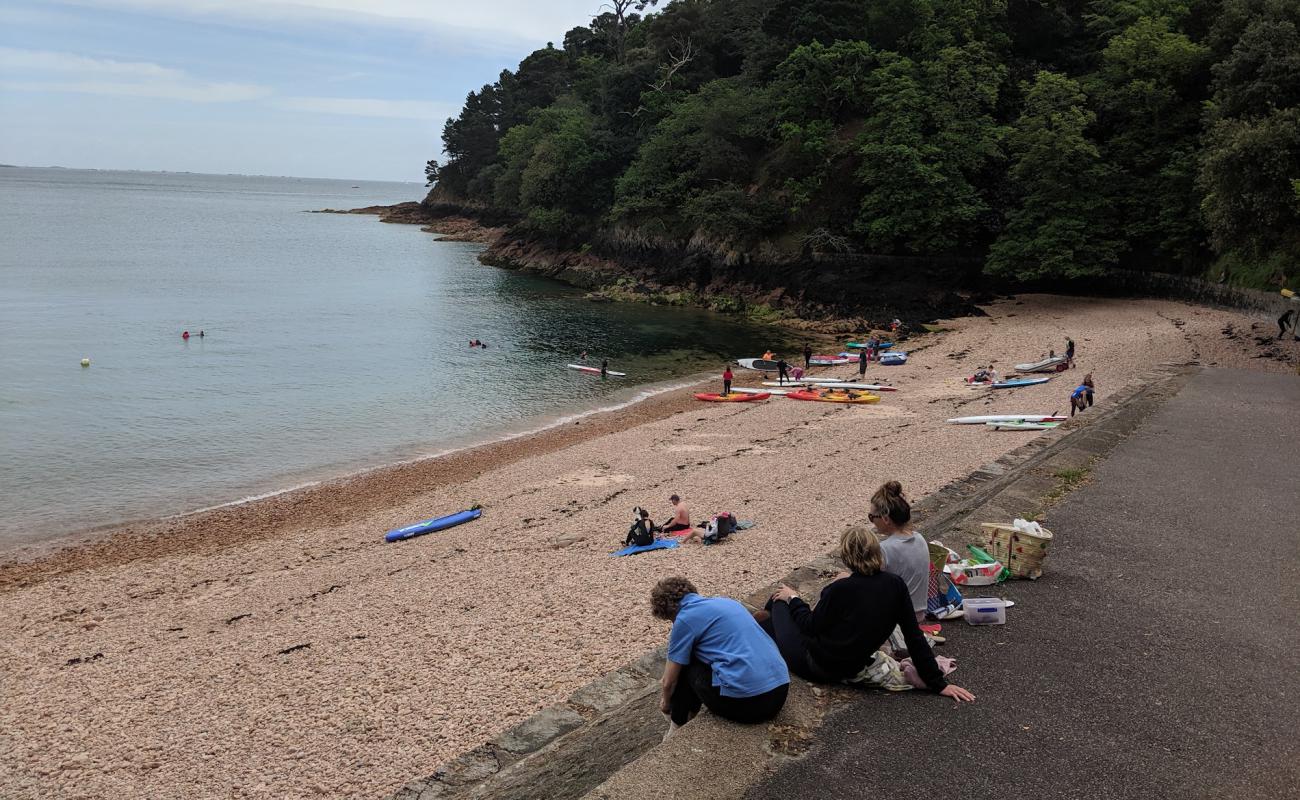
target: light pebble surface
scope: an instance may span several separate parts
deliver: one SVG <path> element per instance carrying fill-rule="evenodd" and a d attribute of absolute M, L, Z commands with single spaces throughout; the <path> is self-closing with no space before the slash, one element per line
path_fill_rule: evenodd
<path fill-rule="evenodd" d="M 35 562 L 29 579 L 0 585 L 0 796 L 7 798 L 374 797 L 388 793 L 663 641 L 668 628 L 648 614 L 648 589 L 661 576 L 684 573 L 706 593 L 742 595 L 831 549 L 845 523 L 864 520 L 866 498 L 883 480 L 896 479 L 917 499 L 1025 442 L 1032 435 L 944 424 L 951 415 L 1065 411 L 1068 393 L 1088 370 L 1097 378 L 1098 404 L 1163 361 L 1295 371 L 1297 345 L 1256 343 L 1277 330 L 1269 317 L 1161 301 L 1103 300 L 1033 295 L 988 306 L 989 316 L 947 321 L 942 332 L 909 340 L 912 357 L 905 367 L 870 367 L 868 380 L 887 379 L 901 387 L 875 406 L 851 407 L 785 400 L 735 405 L 693 404 L 678 413 L 589 438 L 501 457 L 457 481 L 388 489 L 384 471 L 334 487 L 341 511 L 197 552 L 168 551 L 43 573 Z M 609 558 L 628 528 L 633 505 L 644 505 L 662 520 L 673 491 L 685 497 L 696 517 L 724 509 L 759 524 L 720 547 L 689 546 L 630 558 Z M 1044 385 L 1000 393 L 970 389 L 959 380 L 992 359 L 1002 371 L 1063 346 L 1068 335 L 1078 344 L 1078 368 Z M 384 545 L 382 532 L 474 502 L 485 505 L 483 520 L 395 545 Z M 390 502 L 352 511 L 347 492 L 389 492 Z M 1290 361 L 1257 357 L 1268 348 Z M 857 375 L 853 366 L 826 374 Z"/>

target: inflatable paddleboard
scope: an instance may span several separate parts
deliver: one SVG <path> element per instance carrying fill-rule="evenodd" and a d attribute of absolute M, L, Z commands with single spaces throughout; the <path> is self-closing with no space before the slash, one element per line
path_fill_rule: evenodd
<path fill-rule="evenodd" d="M 841 379 L 828 377 L 806 378 L 800 379 L 787 379 L 783 384 L 779 381 L 763 381 L 761 385 L 773 387 L 795 387 L 817 385 L 840 386 L 845 384 Z"/>
<path fill-rule="evenodd" d="M 1050 430 L 1062 424 L 1057 421 L 1038 422 L 1018 421 L 1003 421 L 1001 422 L 986 422 L 985 425 L 996 430 Z"/>
<path fill-rule="evenodd" d="M 902 365 L 907 362 L 907 354 L 902 352 L 885 352 L 880 355 L 879 362 L 883 366 Z"/>
<path fill-rule="evenodd" d="M 567 368 L 590 374 L 600 375 L 601 370 L 597 367 L 592 367 L 584 365 L 568 364 Z M 625 377 L 627 373 L 610 370 L 607 370 L 606 375 L 610 377 Z"/>
<path fill-rule="evenodd" d="M 851 363 L 857 360 L 856 356 L 842 357 L 831 355 L 813 355 L 809 361 L 810 366 L 838 366 Z"/>
<path fill-rule="evenodd" d="M 1051 380 L 1053 376 L 1052 377 L 1015 379 L 996 382 L 988 382 L 972 383 L 970 388 L 1010 389 L 1042 384 Z"/>
<path fill-rule="evenodd" d="M 772 396 L 770 392 L 747 393 L 742 392 L 738 394 L 734 389 L 732 394 L 724 395 L 716 393 L 697 393 L 693 396 L 698 400 L 709 402 L 746 402 L 764 400 Z"/>
<path fill-rule="evenodd" d="M 1019 372 L 1031 373 L 1035 372 L 1058 371 L 1058 367 L 1065 364 L 1066 360 L 1064 356 L 1054 356 L 1035 362 L 1015 365 L 1015 370 Z"/>
<path fill-rule="evenodd" d="M 766 389 L 762 389 L 751 387 L 734 387 L 730 390 L 734 393 L 751 394 L 763 394 L 783 396 L 787 394 L 791 391 L 797 391 L 799 388 L 785 389 L 780 388 Z M 791 385 L 787 383 L 788 388 Z"/>
<path fill-rule="evenodd" d="M 437 518 L 427 520 L 402 528 L 389 531 L 385 536 L 385 541 L 390 543 L 449 528 L 477 519 L 481 516 L 482 510 L 475 508 Z"/>
<path fill-rule="evenodd" d="M 960 424 L 984 424 L 990 422 L 1064 422 L 1068 417 L 1042 414 L 1005 414 L 1003 415 L 989 415 L 961 417 L 948 419 L 947 423 Z"/>
<path fill-rule="evenodd" d="M 744 359 L 738 359 L 736 363 L 743 368 L 759 371 L 778 371 L 778 363 L 776 360 L 757 358 L 746 358 Z"/>

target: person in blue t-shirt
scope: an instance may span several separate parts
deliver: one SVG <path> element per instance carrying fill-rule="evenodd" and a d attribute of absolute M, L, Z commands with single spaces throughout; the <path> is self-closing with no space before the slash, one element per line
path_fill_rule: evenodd
<path fill-rule="evenodd" d="M 681 576 L 661 579 L 651 592 L 651 611 L 655 617 L 672 622 L 662 688 L 660 710 L 671 719 L 665 739 L 694 716 L 703 704 L 718 716 L 737 722 L 749 724 L 772 720 L 785 704 L 790 676 L 778 648 L 743 605 L 729 598 L 700 596 L 692 582 Z"/>
<path fill-rule="evenodd" d="M 1082 383 L 1072 391 L 1070 398 L 1071 408 L 1071 416 L 1075 415 L 1076 411 L 1081 412 L 1093 405 L 1095 390 L 1095 386 L 1092 375 L 1093 374 L 1089 373 L 1085 375 Z"/>

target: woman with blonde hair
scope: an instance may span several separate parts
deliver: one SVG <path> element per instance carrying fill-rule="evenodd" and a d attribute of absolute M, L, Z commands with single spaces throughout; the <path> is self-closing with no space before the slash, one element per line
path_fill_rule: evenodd
<path fill-rule="evenodd" d="M 808 606 L 792 588 L 783 584 L 767 603 L 767 613 L 759 624 L 772 636 L 791 671 L 807 680 L 824 683 L 838 682 L 856 676 L 872 659 L 874 654 L 888 639 L 895 626 L 900 627 L 919 675 L 931 690 L 960 702 L 974 700 L 974 696 L 963 688 L 947 683 L 917 622 L 907 587 L 902 578 L 883 570 L 884 557 L 875 534 L 863 525 L 846 529 L 841 537 L 839 556 L 849 569 L 825 587 L 815 608 Z"/>

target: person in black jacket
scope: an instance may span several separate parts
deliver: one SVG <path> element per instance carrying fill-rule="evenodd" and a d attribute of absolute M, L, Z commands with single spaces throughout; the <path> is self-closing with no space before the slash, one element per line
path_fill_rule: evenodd
<path fill-rule="evenodd" d="M 808 606 L 792 588 L 783 584 L 767 604 L 767 614 L 759 614 L 761 626 L 772 636 L 792 673 L 819 684 L 839 682 L 859 674 L 889 637 L 895 626 L 899 626 L 919 675 L 933 692 L 961 701 L 973 702 L 975 696 L 961 687 L 947 683 L 916 620 L 908 587 L 901 577 L 882 571 L 883 557 L 878 540 L 867 527 L 857 526 L 848 528 L 841 536 L 840 558 L 850 568 L 825 587 L 815 608 Z"/>

